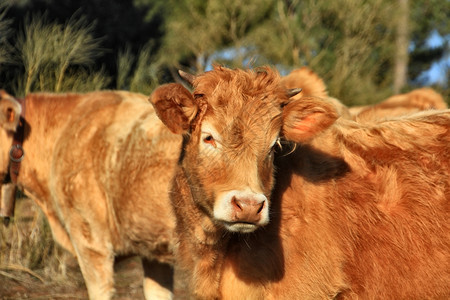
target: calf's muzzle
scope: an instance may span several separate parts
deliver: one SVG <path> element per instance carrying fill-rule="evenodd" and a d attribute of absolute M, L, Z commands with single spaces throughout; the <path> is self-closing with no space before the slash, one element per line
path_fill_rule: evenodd
<path fill-rule="evenodd" d="M 236 222 L 252 223 L 256 223 L 260 221 L 261 217 L 261 212 L 263 209 L 266 201 L 257 199 L 247 198 L 241 198 L 233 197 L 231 202 L 233 210 L 234 220 Z"/>

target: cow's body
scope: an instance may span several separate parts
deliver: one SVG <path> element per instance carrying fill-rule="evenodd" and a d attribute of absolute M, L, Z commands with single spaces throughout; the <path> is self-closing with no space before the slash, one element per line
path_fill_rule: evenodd
<path fill-rule="evenodd" d="M 299 146 L 292 154 L 276 158 L 277 177 L 272 202 L 272 218 L 270 223 L 252 236 L 238 238 L 222 249 L 226 254 L 220 290 L 223 298 L 234 299 L 239 295 L 252 295 L 259 289 L 259 296 L 252 299 L 321 299 L 325 298 L 352 299 L 357 296 L 361 299 L 443 299 L 450 295 L 450 229 L 449 216 L 450 192 L 450 111 L 445 113 L 413 117 L 400 121 L 388 121 L 373 127 L 363 127 L 353 124 L 337 124 L 308 145 Z"/>
<path fill-rule="evenodd" d="M 151 99 L 160 117 L 172 131 L 177 132 L 187 129 L 189 133 L 173 183 L 172 200 L 177 222 L 179 276 L 188 279 L 191 297 L 201 299 L 356 299 L 444 299 L 450 296 L 450 136 L 450 111 L 425 112 L 412 116 L 371 124 L 360 124 L 340 117 L 332 103 L 308 97 L 290 101 L 277 84 L 279 77 L 268 69 L 260 73 L 217 68 L 195 78 L 193 95 L 176 84 L 163 86 L 154 92 Z M 273 141 L 279 136 L 286 141 L 296 142 L 273 154 Z"/>
<path fill-rule="evenodd" d="M 159 120 L 152 107 L 143 95 L 121 92 L 106 91 L 83 94 L 29 94 L 26 99 L 24 152 L 25 156 L 21 164 L 17 185 L 38 203 L 47 217 L 55 240 L 77 257 L 87 286 L 90 299 L 109 299 L 113 292 L 113 268 L 114 256 L 136 254 L 148 259 L 149 264 L 173 263 L 172 246 L 172 232 L 175 225 L 168 198 L 167 189 L 179 152 L 181 138 L 169 132 Z M 8 152 L 12 143 L 11 134 L 2 129 L 1 171 L 5 174 L 8 164 Z M 166 292 L 155 284 L 154 293 Z M 150 287 L 154 283 L 149 279 L 144 283 Z M 152 270 L 148 268 L 146 275 L 151 276 Z"/>
<path fill-rule="evenodd" d="M 348 108 L 354 120 L 361 123 L 371 122 L 393 117 L 400 116 L 426 110 L 435 109 L 446 109 L 447 105 L 442 96 L 434 90 L 430 88 L 419 88 L 403 94 L 394 95 L 377 104 L 364 106 L 354 107 Z"/>
<path fill-rule="evenodd" d="M 290 99 L 296 100 L 306 96 L 312 96 L 326 99 L 334 104 L 338 113 L 341 117 L 354 120 L 360 123 L 375 122 L 386 119 L 432 109 L 445 109 L 448 107 L 442 96 L 437 92 L 431 88 L 419 88 L 403 94 L 394 95 L 378 103 L 370 105 L 346 107 L 340 100 L 328 96 L 327 88 L 322 79 L 317 74 L 307 67 L 303 67 L 296 69 L 280 79 L 280 84 L 289 89 L 298 88 L 303 88 L 302 92 Z"/>

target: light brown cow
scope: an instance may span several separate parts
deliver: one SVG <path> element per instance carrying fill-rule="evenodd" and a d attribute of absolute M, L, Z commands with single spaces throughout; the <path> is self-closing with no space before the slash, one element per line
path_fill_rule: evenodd
<path fill-rule="evenodd" d="M 152 106 L 143 95 L 124 92 L 103 91 L 83 94 L 52 94 L 48 93 L 30 94 L 25 98 L 24 135 L 23 148 L 25 153 L 17 179 L 17 185 L 40 206 L 48 219 L 55 240 L 77 257 L 91 299 L 109 299 L 113 293 L 113 265 L 115 256 L 135 254 L 144 257 L 146 279 L 144 283 L 146 298 L 170 298 L 169 282 L 158 283 L 162 271 L 171 272 L 169 264 L 173 263 L 172 236 L 175 223 L 167 193 L 171 176 L 180 152 L 181 137 L 170 132 L 157 117 Z M 21 106 L 10 96 L 2 91 L 0 101 L 0 141 L 1 145 L 0 170 L 2 178 L 7 174 L 13 132 L 18 125 Z"/>
<path fill-rule="evenodd" d="M 377 121 L 385 119 L 431 109 L 446 109 L 447 105 L 442 96 L 431 88 L 419 88 L 408 93 L 396 95 L 390 97 L 377 104 L 357 107 L 351 107 L 349 110 L 355 120 L 359 122 L 366 122 Z"/>
<path fill-rule="evenodd" d="M 450 111 L 432 111 L 376 124 L 361 124 L 339 117 L 334 105 L 318 98 L 303 97 L 299 100 L 290 100 L 276 72 L 267 67 L 258 71 L 233 70 L 217 67 L 211 71 L 195 77 L 193 94 L 178 84 L 164 85 L 153 92 L 151 99 L 159 116 L 173 132 L 186 133 L 184 147 L 173 183 L 171 197 L 176 216 L 178 277 L 187 278 L 190 286 L 187 298 L 210 299 L 449 299 L 450 290 Z M 276 150 L 280 137 L 283 150 Z"/>

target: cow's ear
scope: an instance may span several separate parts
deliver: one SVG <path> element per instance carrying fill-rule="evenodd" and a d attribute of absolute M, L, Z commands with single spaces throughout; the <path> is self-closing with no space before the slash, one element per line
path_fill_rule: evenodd
<path fill-rule="evenodd" d="M 192 94 L 184 87 L 181 84 L 175 83 L 166 84 L 159 87 L 150 95 L 150 100 L 154 107 L 158 116 L 165 125 L 173 132 L 177 134 L 185 133 L 189 129 L 190 123 L 194 118 L 198 111 L 198 107 Z"/>
<path fill-rule="evenodd" d="M 334 105 L 331 103 L 319 98 L 309 97 L 304 97 L 300 99 L 292 101 L 283 108 L 282 119 L 282 135 L 288 140 L 293 141 L 298 143 L 307 142 L 334 123 L 339 116 Z"/>
<path fill-rule="evenodd" d="M 7 130 L 12 131 L 16 131 L 16 129 L 20 119 L 21 109 L 21 105 L 11 96 L 4 91 L 2 89 L 0 92 L 0 126 Z"/>

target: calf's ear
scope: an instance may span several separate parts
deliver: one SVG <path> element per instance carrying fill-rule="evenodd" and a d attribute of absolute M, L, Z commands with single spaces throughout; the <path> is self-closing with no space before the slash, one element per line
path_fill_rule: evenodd
<path fill-rule="evenodd" d="M 292 101 L 283 108 L 282 119 L 282 135 L 288 140 L 293 141 L 298 143 L 307 142 L 332 125 L 339 116 L 334 105 L 331 103 L 319 98 L 309 97 L 304 97 L 300 99 Z"/>
<path fill-rule="evenodd" d="M 173 133 L 179 134 L 184 133 L 189 129 L 190 123 L 194 118 L 198 111 L 198 107 L 192 94 L 184 87 L 180 84 L 176 83 L 169 83 L 171 84 L 166 84 L 159 87 L 151 94 L 150 101 L 153 105 L 159 118 Z"/>
<path fill-rule="evenodd" d="M 19 103 L 10 95 L 3 90 L 0 90 L 0 126 L 7 130 L 15 132 L 20 119 L 21 107 Z"/>

